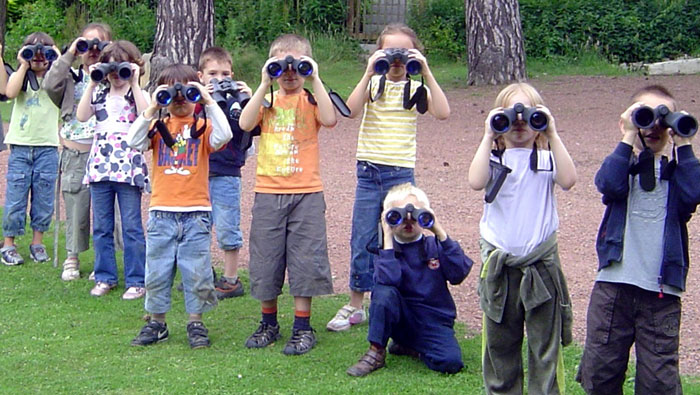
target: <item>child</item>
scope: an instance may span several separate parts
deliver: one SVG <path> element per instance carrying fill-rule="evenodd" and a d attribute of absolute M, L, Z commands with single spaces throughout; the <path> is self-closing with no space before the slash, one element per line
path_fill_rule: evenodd
<path fill-rule="evenodd" d="M 367 320 L 363 305 L 364 293 L 372 289 L 373 281 L 374 254 L 367 251 L 378 246 L 378 222 L 386 192 L 393 186 L 407 182 L 414 184 L 414 171 L 416 155 L 417 107 L 406 109 L 403 105 L 405 94 L 415 97 L 421 83 L 407 78 L 406 64 L 394 61 L 386 75 L 375 75 L 375 63 L 386 55 L 384 49 L 397 48 L 407 49 L 409 59 L 420 62 L 422 77 L 426 81 L 428 111 L 438 119 L 446 119 L 450 113 L 449 105 L 443 92 L 432 74 L 425 58 L 421 53 L 422 45 L 413 30 L 402 24 L 389 24 L 382 32 L 377 41 L 378 50 L 369 58 L 365 73 L 347 100 L 353 119 L 365 109 L 358 137 L 357 158 L 357 184 L 352 218 L 350 280 L 350 302 L 339 310 L 333 319 L 328 322 L 327 329 L 333 331 L 342 331 Z M 403 90 L 408 83 L 410 91 Z"/>
<path fill-rule="evenodd" d="M 114 247 L 115 197 L 119 201 L 122 229 L 124 237 L 124 266 L 126 290 L 122 297 L 127 301 L 144 297 L 145 241 L 141 218 L 141 191 L 149 186 L 148 171 L 143 155 L 127 145 L 125 141 L 129 128 L 138 116 L 148 105 L 145 92 L 140 89 L 138 80 L 143 62 L 139 51 L 132 42 L 120 40 L 107 45 L 103 50 L 98 63 L 91 65 L 91 71 L 104 64 L 113 63 L 128 63 L 131 68 L 130 79 L 124 79 L 116 72 L 107 73 L 108 86 L 99 92 L 95 92 L 99 82 L 91 79 L 84 91 L 76 112 L 76 120 L 84 123 L 94 116 L 97 122 L 94 131 L 94 140 L 86 168 L 84 183 L 89 185 L 93 207 L 93 240 L 95 252 L 95 285 L 90 292 L 91 296 L 101 297 L 117 286 L 118 278 Z"/>
<path fill-rule="evenodd" d="M 482 267 L 478 291 L 483 312 L 483 373 L 486 393 L 523 393 L 522 345 L 524 324 L 528 339 L 528 387 L 530 393 L 555 394 L 563 390 L 564 381 L 559 369 L 561 362 L 560 344 L 567 345 L 571 340 L 571 309 L 568 292 L 558 256 L 556 234 L 559 224 L 554 193 L 554 183 L 568 191 L 576 182 L 576 169 L 557 132 L 554 119 L 537 91 L 527 83 L 515 83 L 504 88 L 497 96 L 495 106 L 486 119 L 484 136 L 469 168 L 469 184 L 476 191 L 487 187 L 491 179 L 496 179 L 500 172 L 491 169 L 491 162 L 510 168 L 500 189 L 490 203 L 485 203 L 483 215 L 480 222 Z M 540 132 L 534 130 L 521 113 L 512 121 L 511 130 L 497 135 L 492 129 L 492 120 L 504 111 L 517 108 L 516 103 L 539 111 L 540 121 L 546 118 L 546 129 Z M 549 150 L 538 148 L 538 139 L 548 141 Z M 492 155 L 491 149 L 495 142 L 497 148 Z"/>
<path fill-rule="evenodd" d="M 215 152 L 210 156 L 209 189 L 212 207 L 212 215 L 216 231 L 219 248 L 224 251 L 224 274 L 215 281 L 216 296 L 220 300 L 244 295 L 244 288 L 237 275 L 239 251 L 243 243 L 240 221 L 241 167 L 245 165 L 247 147 L 242 145 L 243 132 L 238 125 L 238 120 L 243 104 L 229 98 L 225 104 L 228 120 L 234 136 L 227 144 L 225 149 Z M 212 47 L 205 50 L 200 56 L 198 76 L 201 83 L 205 85 L 210 94 L 214 91 L 210 81 L 215 78 L 220 81 L 233 76 L 231 55 L 224 49 L 219 47 Z M 244 82 L 236 81 L 239 90 L 250 97 L 253 92 Z"/>
<path fill-rule="evenodd" d="M 336 124 L 335 110 L 319 76 L 318 66 L 311 58 L 311 46 L 307 39 L 297 35 L 287 34 L 274 39 L 269 52 L 270 59 L 264 64 L 260 85 L 240 115 L 240 128 L 250 132 L 256 125 L 260 125 L 261 131 L 250 239 L 250 258 L 249 265 L 252 296 L 262 302 L 262 320 L 259 327 L 246 341 L 247 348 L 260 348 L 268 346 L 280 337 L 277 315 L 277 298 L 282 289 L 286 268 L 289 275 L 290 293 L 294 296 L 295 316 L 292 335 L 283 350 L 284 354 L 295 355 L 307 353 L 316 343 L 315 333 L 310 324 L 311 296 L 333 293 L 327 247 L 325 216 L 325 204 L 319 166 L 318 132 L 321 126 L 332 127 Z M 280 89 L 270 99 L 271 109 L 260 107 L 266 92 L 273 82 L 267 72 L 268 65 L 288 57 L 307 62 L 313 70 L 309 77 L 314 91 L 314 97 L 303 88 L 304 78 L 293 69 L 285 66 L 277 81 Z"/>
<path fill-rule="evenodd" d="M 169 334 L 165 318 L 171 304 L 171 289 L 176 266 L 182 275 L 186 310 L 189 315 L 187 334 L 192 349 L 210 346 L 208 331 L 202 322 L 202 314 L 216 306 L 217 300 L 214 292 L 210 253 L 211 235 L 211 207 L 208 190 L 209 155 L 230 140 L 231 132 L 224 114 L 198 80 L 197 72 L 188 65 L 174 64 L 164 69 L 158 77 L 158 86 L 148 107 L 131 126 L 126 140 L 130 146 L 139 150 L 153 149 L 153 164 L 152 168 L 153 186 L 147 229 L 145 285 L 146 289 L 145 308 L 151 315 L 151 319 L 130 344 L 137 346 L 143 346 L 166 340 Z M 164 108 L 156 99 L 177 83 L 198 89 L 207 119 L 194 116 L 195 104 L 184 97 L 184 92 L 177 92 L 167 106 L 169 114 L 164 120 L 153 118 Z"/>
<path fill-rule="evenodd" d="M 346 371 L 351 376 L 364 376 L 385 365 L 386 347 L 390 336 L 394 340 L 388 351 L 396 355 L 408 355 L 419 357 L 430 369 L 447 373 L 455 373 L 462 369 L 461 349 L 455 337 L 453 328 L 456 315 L 456 308 L 446 282 L 456 285 L 461 283 L 467 276 L 473 263 L 464 253 L 458 243 L 450 239 L 435 217 L 425 193 L 408 182 L 394 187 L 389 190 L 385 199 L 382 220 L 384 244 L 376 263 L 371 301 L 368 339 L 370 348 L 357 363 Z M 407 212 L 398 225 L 390 226 L 385 219 L 388 211 L 394 208 L 416 208 L 411 213 Z M 427 210 L 433 219 L 428 228 L 435 236 L 424 237 L 416 210 Z"/>
<path fill-rule="evenodd" d="M 96 120 L 93 116 L 86 122 L 79 122 L 75 116 L 78 104 L 90 80 L 88 68 L 98 62 L 102 49 L 113 37 L 109 25 L 98 23 L 91 23 L 83 28 L 80 37 L 73 41 L 68 50 L 54 63 L 52 68 L 47 71 L 43 86 L 50 98 L 60 109 L 60 116 L 63 122 L 60 132 L 61 142 L 63 146 L 60 156 L 61 182 L 61 190 L 64 200 L 66 220 L 66 245 L 67 257 L 63 263 L 62 280 L 70 281 L 80 278 L 80 270 L 79 254 L 89 248 L 90 230 L 90 191 L 87 185 L 82 183 L 85 174 L 87 161 L 92 143 Z M 78 43 L 83 41 L 93 43 L 95 39 L 97 43 L 81 54 L 77 49 Z M 78 69 L 70 68 L 77 56 L 81 60 Z"/>
<path fill-rule="evenodd" d="M 691 144 L 692 137 L 682 137 L 658 121 L 649 129 L 637 129 L 631 121 L 631 115 L 642 105 L 655 108 L 661 104 L 676 112 L 678 105 L 670 92 L 662 86 L 654 85 L 642 88 L 632 96 L 632 105 L 620 116 L 619 127 L 623 137 L 613 152 L 604 161 L 595 178 L 595 184 L 602 195 L 606 208 L 597 239 L 599 270 L 591 295 L 587 318 L 587 335 L 577 378 L 588 394 L 621 394 L 631 346 L 635 343 L 637 364 L 635 380 L 635 394 L 682 394 L 678 363 L 679 332 L 681 311 L 681 296 L 685 288 L 689 264 L 687 223 L 700 201 L 700 163 L 694 154 Z M 664 156 L 670 139 L 673 143 L 671 162 Z M 638 158 L 633 152 L 633 146 L 641 152 Z M 650 185 L 645 183 L 647 176 L 652 181 Z"/>
<path fill-rule="evenodd" d="M 51 101 L 45 89 L 33 90 L 31 84 L 27 84 L 26 91 L 22 90 L 25 77 L 30 69 L 36 76 L 39 83 L 50 66 L 46 54 L 53 50 L 56 54 L 60 53 L 50 36 L 42 32 L 35 32 L 26 37 L 17 56 L 20 65 L 17 71 L 12 74 L 7 82 L 5 93 L 8 98 L 15 99 L 9 130 L 4 142 L 10 146 L 10 155 L 8 161 L 6 195 L 3 222 L 4 246 L 0 250 L 2 262 L 6 265 L 19 265 L 25 261 L 15 247 L 15 237 L 24 234 L 28 197 L 31 191 L 31 203 L 30 216 L 33 235 L 29 250 L 31 258 L 36 262 L 44 262 L 50 260 L 45 247 L 42 242 L 44 232 L 49 228 L 54 207 L 54 191 L 58 170 L 58 109 Z M 27 47 L 35 44 L 43 44 L 44 50 L 35 50 L 33 58 L 26 60 L 20 55 Z"/>

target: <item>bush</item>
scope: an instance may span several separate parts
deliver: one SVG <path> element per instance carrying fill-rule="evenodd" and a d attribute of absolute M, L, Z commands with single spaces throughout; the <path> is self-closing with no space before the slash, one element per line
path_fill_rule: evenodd
<path fill-rule="evenodd" d="M 464 0 L 433 0 L 425 2 L 413 2 L 413 6 L 409 10 L 407 24 L 413 28 L 424 45 L 426 54 L 433 55 L 439 55 L 456 60 L 466 59 L 466 35 L 465 4 Z"/>

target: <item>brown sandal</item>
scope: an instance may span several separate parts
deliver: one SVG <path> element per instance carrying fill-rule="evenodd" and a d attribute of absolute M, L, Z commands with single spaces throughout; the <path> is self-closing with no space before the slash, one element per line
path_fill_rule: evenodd
<path fill-rule="evenodd" d="M 380 349 L 375 349 L 371 346 L 368 351 L 362 356 L 356 364 L 347 369 L 347 374 L 357 377 L 361 377 L 366 375 L 385 366 L 386 351 L 384 348 Z"/>

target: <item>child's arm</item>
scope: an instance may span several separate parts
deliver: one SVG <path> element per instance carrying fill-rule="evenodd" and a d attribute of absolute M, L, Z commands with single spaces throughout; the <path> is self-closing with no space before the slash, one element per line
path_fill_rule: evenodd
<path fill-rule="evenodd" d="M 126 139 L 127 144 L 131 147 L 142 152 L 146 151 L 150 145 L 150 139 L 148 138 L 148 134 L 152 120 L 156 113 L 162 108 L 156 99 L 157 93 L 164 89 L 168 89 L 168 85 L 161 85 L 153 92 L 151 101 L 146 109 L 138 117 L 130 127 Z"/>
<path fill-rule="evenodd" d="M 94 90 L 98 83 L 91 79 L 84 91 L 76 110 L 76 120 L 81 122 L 85 122 L 89 120 L 94 114 L 94 109 L 92 106 L 92 99 Z"/>
<path fill-rule="evenodd" d="M 337 121 L 335 109 L 325 88 L 324 87 L 320 77 L 317 63 L 311 57 L 302 56 L 300 60 L 305 60 L 311 63 L 313 70 L 310 77 L 314 94 L 319 110 L 321 125 L 328 127 L 332 127 L 336 125 Z"/>
<path fill-rule="evenodd" d="M 379 256 L 374 263 L 374 277 L 375 283 L 385 285 L 398 286 L 401 282 L 401 262 L 396 258 L 393 247 L 393 229 L 385 222 L 386 210 L 382 214 L 383 243 L 383 247 L 379 252 Z"/>
<path fill-rule="evenodd" d="M 446 97 L 443 91 L 435 79 L 428 65 L 427 59 L 416 49 L 410 49 L 409 52 L 413 58 L 419 61 L 422 67 L 421 72 L 429 89 L 428 100 L 428 111 L 436 118 L 441 120 L 449 118 L 450 113 L 450 108 Z"/>
<path fill-rule="evenodd" d="M 248 132 L 253 130 L 257 124 L 257 117 L 264 98 L 272 82 L 266 70 L 269 63 L 277 60 L 277 57 L 272 57 L 265 62 L 261 72 L 261 82 L 257 89 L 247 104 L 242 110 L 239 120 L 239 125 L 242 130 Z"/>
<path fill-rule="evenodd" d="M 30 64 L 20 55 L 22 51 L 25 47 L 22 47 L 18 53 L 17 56 L 20 65 L 18 69 L 9 77 L 6 90 L 5 95 L 10 99 L 16 98 L 21 90 L 24 80 L 25 76 L 27 72 L 30 68 Z"/>
<path fill-rule="evenodd" d="M 631 114 L 634 110 L 642 105 L 641 103 L 634 103 L 621 114 L 620 119 L 618 123 L 619 129 L 623 136 L 621 141 L 612 153 L 605 158 L 600 168 L 596 174 L 594 182 L 597 188 L 604 196 L 604 203 L 609 199 L 615 200 L 627 198 L 629 191 L 629 173 L 630 161 L 633 154 L 633 147 L 638 131 L 631 121 Z"/>
<path fill-rule="evenodd" d="M 676 146 L 677 167 L 674 173 L 675 180 L 680 192 L 679 196 L 682 202 L 691 207 L 693 211 L 700 202 L 700 185 L 697 181 L 700 177 L 700 163 L 694 154 L 692 146 L 692 140 L 694 136 L 687 137 L 683 137 L 671 132 L 671 136 Z"/>
<path fill-rule="evenodd" d="M 1 55 L 2 53 L 3 47 L 1 43 L 0 46 L 0 94 L 4 95 L 7 89 L 8 77 L 7 72 L 5 69 L 4 65 L 4 61 Z"/>
<path fill-rule="evenodd" d="M 232 137 L 232 131 L 225 113 L 223 111 L 213 99 L 206 88 L 199 83 L 191 81 L 190 83 L 198 88 L 201 93 L 201 98 L 200 103 L 205 106 L 212 123 L 212 132 L 209 138 L 209 143 L 212 149 L 217 150 L 227 143 Z"/>
<path fill-rule="evenodd" d="M 378 50 L 373 53 L 368 60 L 367 66 L 364 74 L 348 98 L 346 103 L 351 112 L 350 118 L 354 118 L 363 112 L 364 104 L 369 100 L 369 95 L 370 93 L 368 89 L 369 82 L 374 73 L 374 63 L 379 58 L 385 56 L 384 51 Z"/>
<path fill-rule="evenodd" d="M 77 52 L 76 45 L 77 41 L 83 39 L 81 36 L 72 42 L 67 52 L 61 55 L 58 60 L 55 61 L 46 73 L 42 83 L 42 89 L 46 90 L 48 95 L 57 107 L 61 108 L 64 93 L 68 84 L 72 83 L 72 77 L 70 74 L 70 68 L 76 57 Z"/>
<path fill-rule="evenodd" d="M 490 126 L 491 118 L 497 113 L 503 110 L 499 107 L 492 110 L 486 118 L 484 135 L 470 165 L 468 176 L 468 180 L 470 187 L 474 190 L 483 190 L 489 182 L 491 176 L 489 163 L 491 156 L 491 150 L 496 136 Z"/>
<path fill-rule="evenodd" d="M 455 241 L 451 240 L 448 236 L 432 210 L 429 210 L 433 213 L 434 221 L 433 226 L 429 229 L 435 236 L 439 242 L 438 245 L 440 268 L 446 280 L 450 282 L 453 286 L 460 283 L 466 278 L 470 271 L 474 262 L 465 255 L 460 245 Z"/>
<path fill-rule="evenodd" d="M 131 88 L 137 112 L 137 114 L 141 114 L 149 105 L 149 103 L 146 97 L 141 89 L 139 85 L 139 77 L 140 69 L 138 65 L 131 63 L 132 75 L 130 81 Z"/>
<path fill-rule="evenodd" d="M 565 190 L 569 190 L 576 183 L 577 177 L 575 166 L 560 137 L 557 132 L 554 118 L 548 108 L 539 104 L 537 108 L 547 114 L 548 120 L 548 125 L 544 133 L 549 142 L 550 148 L 553 155 L 556 168 L 556 174 L 554 181 Z"/>

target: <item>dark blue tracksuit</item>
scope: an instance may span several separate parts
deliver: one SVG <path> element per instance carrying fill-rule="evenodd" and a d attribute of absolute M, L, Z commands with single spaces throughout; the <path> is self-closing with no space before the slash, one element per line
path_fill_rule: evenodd
<path fill-rule="evenodd" d="M 442 242 L 431 236 L 406 244 L 394 243 L 394 250 L 380 250 L 379 257 L 375 262 L 374 280 L 375 284 L 371 296 L 368 341 L 386 347 L 390 336 L 396 343 L 415 350 L 420 354 L 420 358 L 430 369 L 442 372 L 457 373 L 463 366 L 460 347 L 454 335 L 453 327 L 456 316 L 456 308 L 446 282 L 456 285 L 462 282 L 469 272 L 473 263 L 464 253 L 458 243 L 448 238 Z"/>

